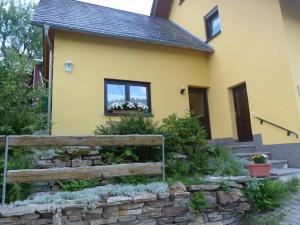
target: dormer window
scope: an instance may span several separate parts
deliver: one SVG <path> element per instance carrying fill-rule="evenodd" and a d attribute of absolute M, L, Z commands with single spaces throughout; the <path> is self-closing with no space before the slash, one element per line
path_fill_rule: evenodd
<path fill-rule="evenodd" d="M 219 14 L 218 9 L 218 7 L 215 7 L 212 11 L 207 14 L 209 15 L 206 15 L 204 19 L 205 19 L 206 30 L 207 38 L 207 42 L 209 42 L 211 40 L 220 33 L 221 33 L 221 26 Z"/>

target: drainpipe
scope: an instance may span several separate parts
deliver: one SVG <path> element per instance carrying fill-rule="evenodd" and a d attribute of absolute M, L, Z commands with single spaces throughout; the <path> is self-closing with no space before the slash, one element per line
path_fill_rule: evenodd
<path fill-rule="evenodd" d="M 51 135 L 52 114 L 52 79 L 53 61 L 53 47 L 49 38 L 49 32 L 50 26 L 48 25 L 44 25 L 44 35 L 46 39 L 49 50 L 49 56 L 48 75 L 48 113 L 47 128 L 48 134 Z"/>

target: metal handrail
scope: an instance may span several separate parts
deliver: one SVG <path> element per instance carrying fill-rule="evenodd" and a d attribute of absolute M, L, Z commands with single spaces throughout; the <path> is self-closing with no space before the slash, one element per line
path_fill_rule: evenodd
<path fill-rule="evenodd" d="M 260 124 L 263 125 L 263 123 L 266 123 L 276 127 L 283 130 L 287 132 L 287 136 L 290 136 L 292 134 L 296 136 L 296 138 L 300 138 L 299 137 L 298 133 L 295 132 L 281 126 L 269 121 L 259 117 L 255 116 L 252 117 L 259 120 L 260 120 Z"/>

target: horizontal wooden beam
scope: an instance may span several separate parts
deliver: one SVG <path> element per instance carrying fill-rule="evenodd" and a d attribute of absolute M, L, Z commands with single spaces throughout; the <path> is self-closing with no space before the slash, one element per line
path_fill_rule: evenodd
<path fill-rule="evenodd" d="M 7 183 L 24 183 L 37 182 L 59 180 L 85 180 L 97 178 L 117 177 L 124 176 L 147 175 L 162 175 L 163 171 L 163 163 L 136 163 L 134 164 L 123 164 L 104 166 L 85 167 L 71 168 L 63 168 L 41 169 L 12 170 L 8 171 Z"/>
<path fill-rule="evenodd" d="M 79 146 L 138 146 L 147 146 L 162 145 L 163 141 L 163 136 L 159 135 L 114 135 L 110 136 L 9 136 L 9 146 L 13 147 L 20 146 Z"/>
<path fill-rule="evenodd" d="M 3 146 L 5 146 L 5 136 L 1 136 L 0 134 L 0 147 Z"/>

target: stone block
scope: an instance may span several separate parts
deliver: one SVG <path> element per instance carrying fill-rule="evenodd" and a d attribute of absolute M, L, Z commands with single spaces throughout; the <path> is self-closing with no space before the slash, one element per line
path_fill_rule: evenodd
<path fill-rule="evenodd" d="M 53 162 L 53 164 L 55 167 L 62 168 L 66 167 L 66 163 L 63 161 L 59 159 L 54 159 Z"/>
<path fill-rule="evenodd" d="M 233 203 L 234 201 L 230 192 L 218 191 L 217 194 L 219 203 L 222 205 Z"/>
<path fill-rule="evenodd" d="M 217 196 L 216 192 L 204 192 L 204 196 L 205 200 L 209 205 L 213 206 L 217 205 Z"/>
<path fill-rule="evenodd" d="M 170 217 L 166 218 L 160 218 L 157 220 L 157 224 L 160 225 L 170 224 L 173 223 L 174 219 Z"/>
<path fill-rule="evenodd" d="M 165 199 L 169 199 L 170 197 L 170 193 L 168 192 L 164 193 L 159 193 L 158 195 L 158 199 L 162 200 Z"/>
<path fill-rule="evenodd" d="M 212 222 L 222 221 L 223 219 L 222 215 L 221 215 L 217 212 L 211 212 L 213 213 L 208 213 L 207 216 L 209 221 Z"/>
<path fill-rule="evenodd" d="M 218 190 L 219 186 L 220 185 L 210 184 L 208 185 L 191 185 L 188 189 L 189 191 L 194 192 L 202 190 L 203 191 L 214 191 Z"/>
<path fill-rule="evenodd" d="M 136 220 L 136 216 L 120 216 L 118 219 L 119 222 L 128 222 L 135 221 Z"/>
<path fill-rule="evenodd" d="M 119 212 L 119 216 L 127 216 L 136 215 L 134 216 L 142 214 L 142 209 L 140 208 L 138 209 L 124 210 L 120 210 Z"/>
<path fill-rule="evenodd" d="M 90 225 L 101 225 L 112 224 L 117 222 L 117 217 L 110 217 L 112 218 L 104 219 L 94 220 L 90 221 Z"/>
<path fill-rule="evenodd" d="M 168 206 L 163 208 L 163 216 L 166 217 L 174 217 L 181 216 L 188 212 L 190 210 L 186 207 L 176 207 Z"/>
<path fill-rule="evenodd" d="M 114 197 L 109 197 L 107 200 L 107 204 L 110 205 L 119 205 L 129 203 L 130 203 L 134 200 L 130 197 L 124 196 L 116 196 Z"/>
<path fill-rule="evenodd" d="M 161 207 L 174 205 L 174 202 L 173 201 L 163 200 L 156 200 L 158 201 L 153 201 L 147 202 L 146 201 L 145 206 L 147 206 L 155 208 L 161 208 Z"/>
<path fill-rule="evenodd" d="M 186 188 L 185 185 L 180 182 L 178 182 L 174 184 L 170 187 L 170 191 L 173 193 L 175 192 L 179 193 L 182 192 L 186 192 Z"/>
<path fill-rule="evenodd" d="M 108 219 L 106 218 L 115 217 L 119 216 L 119 211 L 118 213 L 119 207 L 117 206 L 108 206 L 104 208 L 102 213 L 102 217 Z"/>
<path fill-rule="evenodd" d="M 73 159 L 72 162 L 72 166 L 73 168 L 77 167 L 90 166 L 92 165 L 92 160 L 87 160 L 77 159 Z"/>
<path fill-rule="evenodd" d="M 133 201 L 136 203 L 142 202 L 153 201 L 157 200 L 157 195 L 152 193 L 142 193 L 138 195 L 133 197 Z"/>
<path fill-rule="evenodd" d="M 126 210 L 135 209 L 142 208 L 144 205 L 144 203 L 131 203 L 129 204 L 120 205 L 119 208 L 122 210 L 128 209 Z"/>

